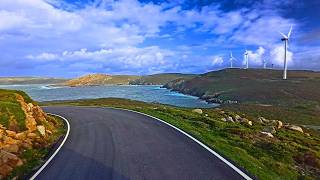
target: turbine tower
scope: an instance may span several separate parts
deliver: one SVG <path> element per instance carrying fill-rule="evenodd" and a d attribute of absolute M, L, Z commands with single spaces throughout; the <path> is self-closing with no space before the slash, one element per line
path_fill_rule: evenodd
<path fill-rule="evenodd" d="M 288 43 L 292 30 L 292 26 L 291 26 L 289 31 L 287 35 L 286 35 L 281 32 L 278 32 L 284 37 L 280 40 L 283 41 L 284 41 L 284 66 L 283 79 L 286 80 L 287 78 L 287 53 Z"/>
<path fill-rule="evenodd" d="M 230 53 L 230 68 L 233 68 L 233 61 L 236 60 L 233 56 L 232 54 L 232 50 Z"/>
<path fill-rule="evenodd" d="M 266 69 L 266 63 L 267 65 L 266 61 L 266 60 L 267 59 L 263 58 L 263 68 Z"/>
<path fill-rule="evenodd" d="M 244 69 L 248 69 L 249 67 L 249 61 L 248 52 L 249 51 L 245 50 L 244 56 L 246 64 L 246 68 Z"/>

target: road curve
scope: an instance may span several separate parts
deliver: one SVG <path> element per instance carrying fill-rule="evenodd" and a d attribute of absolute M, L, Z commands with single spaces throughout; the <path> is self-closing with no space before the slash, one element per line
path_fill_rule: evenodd
<path fill-rule="evenodd" d="M 121 110 L 104 108 L 86 107 L 56 106 L 52 107 L 44 107 L 45 111 L 63 116 L 68 119 L 71 127 L 70 135 L 63 147 L 57 155 L 42 172 L 38 175 L 36 179 L 43 180 L 49 179 L 56 180 L 67 180 L 74 179 L 78 180 L 99 179 L 112 179 L 116 180 L 129 179 L 144 180 L 142 179 L 158 180 L 197 179 L 201 180 L 212 179 L 243 179 L 240 175 L 223 162 L 186 136 L 172 128 L 152 118 L 137 113 Z"/>

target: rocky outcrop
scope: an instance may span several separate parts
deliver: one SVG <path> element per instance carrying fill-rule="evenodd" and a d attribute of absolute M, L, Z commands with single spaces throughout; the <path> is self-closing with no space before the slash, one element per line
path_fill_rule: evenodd
<path fill-rule="evenodd" d="M 304 132 L 302 128 L 300 126 L 292 125 L 285 125 L 285 128 L 295 131 L 302 133 Z"/>
<path fill-rule="evenodd" d="M 20 94 L 16 94 L 16 99 L 20 104 L 20 105 L 25 117 L 25 128 L 18 130 L 17 120 L 12 120 L 10 127 L 6 127 L 0 124 L 0 179 L 6 177 L 15 167 L 23 165 L 25 160 L 20 157 L 21 153 L 27 149 L 35 148 L 44 147 L 48 146 L 50 138 L 45 131 L 56 132 L 55 125 L 57 124 L 56 120 L 48 116 L 44 113 L 40 107 L 32 103 L 26 103 L 24 99 Z"/>
<path fill-rule="evenodd" d="M 200 109 L 194 109 L 191 111 L 199 114 L 202 114 L 204 112 Z"/>

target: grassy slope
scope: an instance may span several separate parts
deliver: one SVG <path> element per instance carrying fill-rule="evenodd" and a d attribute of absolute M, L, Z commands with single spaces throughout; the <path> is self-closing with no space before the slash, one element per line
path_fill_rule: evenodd
<path fill-rule="evenodd" d="M 66 81 L 68 79 L 50 78 L 46 78 L 28 77 L 0 77 L 0 85 L 5 85 L 28 84 L 53 84 L 62 83 Z"/>
<path fill-rule="evenodd" d="M 164 73 L 162 74 L 157 74 L 145 76 L 143 76 L 140 78 L 136 80 L 130 82 L 130 84 L 135 85 L 163 85 L 173 80 L 182 78 L 185 79 L 189 79 L 194 77 L 197 76 L 193 74 L 189 74 L 171 73 Z"/>
<path fill-rule="evenodd" d="M 21 91 L 7 90 L 0 89 L 0 124 L 6 127 L 7 128 L 9 128 L 9 123 L 11 118 L 16 120 L 19 127 L 19 130 L 24 130 L 25 128 L 25 115 L 22 109 L 21 108 L 20 104 L 16 99 L 16 94 L 20 94 L 24 98 L 27 103 L 34 102 L 25 93 Z"/>
<path fill-rule="evenodd" d="M 250 126 L 237 123 L 228 123 L 220 121 L 222 116 L 219 109 L 205 109 L 204 111 L 208 116 L 197 114 L 186 108 L 181 108 L 156 104 L 151 104 L 137 101 L 112 98 L 106 99 L 81 100 L 71 101 L 48 102 L 44 105 L 74 105 L 120 107 L 134 110 L 146 113 L 162 119 L 186 131 L 220 153 L 229 158 L 246 169 L 252 174 L 260 179 L 295 179 L 300 178 L 313 179 L 320 174 L 320 143 L 319 132 L 315 132 L 311 131 L 311 137 L 285 129 L 280 129 L 275 135 L 274 139 L 263 138 L 258 135 L 261 130 L 261 125 L 257 124 Z M 231 112 L 228 112 L 229 115 L 235 115 Z"/>
<path fill-rule="evenodd" d="M 179 84 L 175 82 L 168 87 L 185 93 L 195 95 L 200 97 L 204 95 L 204 94 L 209 95 L 217 94 L 219 99 L 228 100 L 238 100 L 242 105 L 225 105 L 226 108 L 243 113 L 254 116 L 261 114 L 271 119 L 279 119 L 287 122 L 291 122 L 299 124 L 320 125 L 320 73 L 309 71 L 288 71 L 288 80 L 282 80 L 282 71 L 274 70 L 252 69 L 247 70 L 241 69 L 226 69 L 222 70 L 204 74 L 192 79 Z"/>

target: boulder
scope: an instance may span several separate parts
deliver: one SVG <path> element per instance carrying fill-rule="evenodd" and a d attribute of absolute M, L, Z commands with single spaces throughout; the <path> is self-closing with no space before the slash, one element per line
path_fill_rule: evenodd
<path fill-rule="evenodd" d="M 302 128 L 300 126 L 292 125 L 286 125 L 285 128 L 295 131 L 297 131 L 303 133 L 304 132 Z"/>
<path fill-rule="evenodd" d="M 237 121 L 241 121 L 242 119 L 239 115 L 235 115 L 234 120 Z"/>
<path fill-rule="evenodd" d="M 204 112 L 200 109 L 194 109 L 191 111 L 199 114 L 202 114 Z"/>
<path fill-rule="evenodd" d="M 27 106 L 27 111 L 29 112 L 33 110 L 31 109 L 35 106 L 31 103 L 28 103 Z"/>
<path fill-rule="evenodd" d="M 6 144 L 8 145 L 4 145 L 2 148 L 3 150 L 11 153 L 17 153 L 19 150 L 19 146 L 16 144 Z"/>
<path fill-rule="evenodd" d="M 15 137 L 16 139 L 20 140 L 24 140 L 26 137 L 26 133 L 24 132 L 20 132 L 22 133 L 17 133 Z"/>
<path fill-rule="evenodd" d="M 281 129 L 283 126 L 283 125 L 282 121 L 276 120 L 277 128 L 277 129 Z"/>
<path fill-rule="evenodd" d="M 28 130 L 32 132 L 32 131 L 36 130 L 36 123 L 37 125 L 36 121 L 33 116 L 29 115 L 27 115 L 25 123 L 26 123 L 26 126 Z"/>
<path fill-rule="evenodd" d="M 227 122 L 234 122 L 233 118 L 229 116 L 229 117 L 226 118 Z"/>
<path fill-rule="evenodd" d="M 38 136 L 34 133 L 29 133 L 28 132 L 27 137 L 32 139 L 37 137 Z"/>
<path fill-rule="evenodd" d="M 221 122 L 222 121 L 226 122 L 228 120 L 225 118 L 221 118 Z"/>
<path fill-rule="evenodd" d="M 274 136 L 269 132 L 267 132 L 261 131 L 260 134 L 265 137 L 273 138 Z"/>
<path fill-rule="evenodd" d="M 45 136 L 46 132 L 46 130 L 44 126 L 43 125 L 39 125 L 38 127 L 37 125 L 37 129 L 42 136 Z"/>
<path fill-rule="evenodd" d="M 15 137 L 16 136 L 16 132 L 14 131 L 6 130 L 6 134 L 10 137 Z"/>
<path fill-rule="evenodd" d="M 269 123 L 270 121 L 263 117 L 258 117 L 258 122 L 261 123 Z"/>

